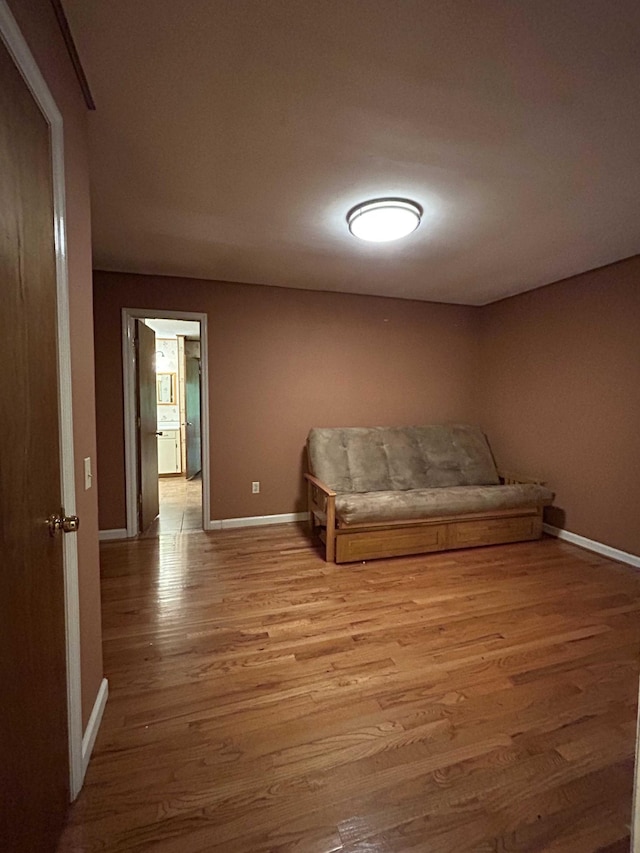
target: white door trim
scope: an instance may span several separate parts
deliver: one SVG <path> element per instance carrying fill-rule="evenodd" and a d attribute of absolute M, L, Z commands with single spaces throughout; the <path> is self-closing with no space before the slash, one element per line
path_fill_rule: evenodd
<path fill-rule="evenodd" d="M 636 725 L 636 742 L 635 757 L 634 778 L 630 833 L 631 837 L 630 853 L 640 853 L 640 703 Z M 639 704 L 640 702 L 640 690 L 639 692 Z"/>
<path fill-rule="evenodd" d="M 5 0 L 0 0 L 0 35 L 47 122 L 51 136 L 57 299 L 58 367 L 60 456 L 62 505 L 69 516 L 76 513 L 72 401 L 68 282 L 64 153 L 64 132 L 62 116 L 26 42 Z M 68 711 L 70 786 L 71 799 L 75 799 L 83 783 L 80 646 L 77 537 L 72 534 L 63 536 L 63 555 L 65 595 L 67 701 Z"/>
<path fill-rule="evenodd" d="M 208 530 L 210 518 L 209 417 L 208 344 L 207 313 L 173 311 L 150 308 L 122 308 L 122 350 L 123 372 L 125 459 L 126 535 L 132 538 L 139 533 L 137 505 L 138 486 L 136 409 L 135 388 L 135 319 L 156 318 L 179 320 L 196 321 L 200 322 L 201 364 L 201 408 L 202 412 L 201 433 L 202 477 L 202 509 L 203 529 Z"/>

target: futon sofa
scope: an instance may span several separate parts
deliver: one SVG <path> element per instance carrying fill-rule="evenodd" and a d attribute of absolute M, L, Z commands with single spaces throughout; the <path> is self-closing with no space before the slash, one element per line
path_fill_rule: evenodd
<path fill-rule="evenodd" d="M 498 471 L 484 433 L 477 427 L 459 424 L 405 427 L 313 428 L 306 443 L 310 471 L 305 475 L 308 486 L 308 508 L 312 533 L 318 533 L 325 546 L 325 560 L 339 563 L 533 539 L 542 536 L 542 509 L 553 502 L 554 494 L 538 480 Z"/>

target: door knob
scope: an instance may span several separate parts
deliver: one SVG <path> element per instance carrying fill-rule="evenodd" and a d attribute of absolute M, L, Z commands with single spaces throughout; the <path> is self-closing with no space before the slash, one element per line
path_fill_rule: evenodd
<path fill-rule="evenodd" d="M 75 532 L 79 529 L 80 521 L 78 516 L 75 515 L 69 516 L 54 514 L 48 517 L 49 532 L 51 536 L 54 536 L 61 531 L 65 533 Z"/>

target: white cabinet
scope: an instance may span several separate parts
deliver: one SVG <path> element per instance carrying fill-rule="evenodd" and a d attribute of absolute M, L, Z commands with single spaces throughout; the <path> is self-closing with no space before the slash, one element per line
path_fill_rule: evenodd
<path fill-rule="evenodd" d="M 158 472 L 160 475 L 181 473 L 180 430 L 162 430 L 162 434 L 158 436 Z"/>

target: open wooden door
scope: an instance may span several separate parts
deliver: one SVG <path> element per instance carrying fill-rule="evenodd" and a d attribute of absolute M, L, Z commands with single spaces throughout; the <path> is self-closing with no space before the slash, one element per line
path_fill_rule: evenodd
<path fill-rule="evenodd" d="M 0 848 L 15 853 L 43 853 L 54 850 L 69 804 L 69 773 L 64 583 L 62 532 L 49 532 L 48 516 L 62 516 L 57 373 L 57 298 L 50 137 L 49 127 L 5 47 L 0 40 L 0 278 L 3 302 L 0 311 L 0 358 L 6 369 L 8 385 L 3 398 L 3 439 L 0 452 L 0 530 L 2 545 L 0 564 L 0 758 Z"/>
<path fill-rule="evenodd" d="M 188 356 L 185 360 L 185 391 L 186 441 L 186 478 L 191 480 L 202 468 L 201 456 L 201 390 L 200 359 Z"/>
<path fill-rule="evenodd" d="M 159 514 L 157 423 L 157 399 L 155 357 L 156 348 L 155 332 L 140 320 L 136 320 L 136 384 L 138 439 L 138 505 L 139 529 L 141 533 L 147 530 Z"/>

